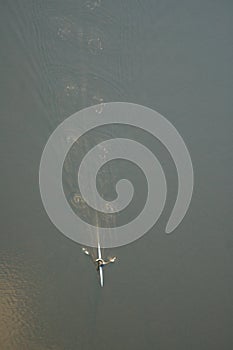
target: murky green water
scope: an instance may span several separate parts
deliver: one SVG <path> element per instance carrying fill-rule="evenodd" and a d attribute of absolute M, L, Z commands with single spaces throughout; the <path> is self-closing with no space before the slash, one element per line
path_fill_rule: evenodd
<path fill-rule="evenodd" d="M 1 58 L 0 62 L 1 158 L 1 221 L 0 244 L 0 350 L 22 350 L 151 349 L 212 349 L 231 350 L 233 341 L 232 334 L 233 319 L 232 304 L 233 287 L 232 272 L 233 237 L 232 232 L 232 92 L 232 1 L 162 1 L 46 0 L 2 1 L 0 15 Z M 169 119 L 184 138 L 192 157 L 195 177 L 195 188 L 190 209 L 184 220 L 172 235 L 166 237 L 164 230 L 177 193 L 177 178 L 175 168 L 167 153 L 159 142 L 133 129 L 112 129 L 110 136 L 131 135 L 152 149 L 160 159 L 168 181 L 168 201 L 159 222 L 147 235 L 130 245 L 115 249 L 111 253 L 118 256 L 118 261 L 106 270 L 106 285 L 100 289 L 94 266 L 81 251 L 81 246 L 67 239 L 51 223 L 42 205 L 38 183 L 38 172 L 41 153 L 50 134 L 65 118 L 85 107 L 111 101 L 127 101 L 151 107 Z M 105 173 L 120 177 L 126 171 L 135 183 L 136 194 L 130 212 L 111 219 L 125 221 L 139 211 L 145 200 L 145 185 L 143 175 L 132 166 L 123 162 L 117 167 L 109 166 Z M 76 189 L 68 158 L 65 170 L 64 189 L 75 207 Z M 105 129 L 83 141 L 82 153 L 93 142 L 108 137 Z M 93 212 L 88 212 L 87 216 L 93 219 Z"/>

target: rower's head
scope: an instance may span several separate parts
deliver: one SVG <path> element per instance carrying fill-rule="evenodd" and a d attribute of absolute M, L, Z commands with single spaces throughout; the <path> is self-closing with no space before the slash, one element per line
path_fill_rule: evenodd
<path fill-rule="evenodd" d="M 99 258 L 97 259 L 96 260 L 97 264 L 100 266 L 102 266 L 104 264 L 104 260 Z"/>

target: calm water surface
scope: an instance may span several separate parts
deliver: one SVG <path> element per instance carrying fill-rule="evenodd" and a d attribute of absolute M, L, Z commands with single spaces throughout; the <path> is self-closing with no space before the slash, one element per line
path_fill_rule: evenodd
<path fill-rule="evenodd" d="M 233 254 L 232 215 L 232 90 L 233 86 L 232 67 L 232 22 L 233 5 L 231 1 L 174 1 L 130 0 L 126 1 L 36 0 L 2 1 L 0 15 L 1 58 L 0 62 L 1 160 L 0 299 L 0 350 L 36 350 L 137 349 L 232 350 L 233 305 L 232 258 Z M 74 147 L 64 166 L 64 187 L 67 198 L 74 210 L 77 203 L 77 191 L 72 157 L 79 157 L 95 144 L 110 137 L 131 137 L 151 148 L 159 158 L 167 177 L 169 200 L 159 221 L 147 235 L 132 244 L 105 253 L 118 255 L 118 262 L 106 270 L 106 285 L 100 289 L 94 266 L 82 252 L 82 247 L 66 238 L 53 226 L 43 208 L 39 193 L 38 176 L 40 157 L 47 139 L 55 128 L 71 114 L 88 106 L 99 104 L 98 111 L 100 118 L 104 102 L 125 101 L 141 104 L 153 108 L 170 120 L 183 136 L 192 157 L 195 176 L 195 190 L 189 211 L 182 223 L 171 236 L 165 236 L 164 229 L 177 194 L 177 177 L 174 165 L 162 144 L 133 128 L 117 128 L 97 130 L 82 140 L 81 146 Z M 146 186 L 143 174 L 131 164 L 122 162 L 117 165 L 111 164 L 103 170 L 103 179 L 99 184 L 103 191 L 108 187 L 107 177 L 128 175 L 135 185 L 134 201 L 128 213 L 110 219 L 113 225 L 123 223 L 144 207 Z M 84 211 L 83 216 L 90 221 L 97 217 L 91 210 Z"/>

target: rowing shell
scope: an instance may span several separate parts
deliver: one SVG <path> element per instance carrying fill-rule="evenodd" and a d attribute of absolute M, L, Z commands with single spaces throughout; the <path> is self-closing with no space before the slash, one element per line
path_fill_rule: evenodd
<path fill-rule="evenodd" d="M 101 287 L 105 286 L 104 285 L 104 277 L 103 270 L 103 266 L 99 266 L 99 270 L 100 282 Z M 98 242 L 98 259 L 102 259 L 101 250 L 100 244 Z"/>

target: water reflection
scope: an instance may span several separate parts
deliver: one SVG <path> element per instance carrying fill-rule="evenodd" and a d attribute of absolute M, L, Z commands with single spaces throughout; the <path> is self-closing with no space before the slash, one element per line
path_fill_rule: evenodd
<path fill-rule="evenodd" d="M 23 256 L 16 255 L 15 253 L 1 254 L 0 267 L 0 349 L 25 349 L 30 347 L 31 350 L 44 348 L 36 343 L 38 325 L 35 324 L 35 317 L 37 306 L 33 303 L 34 298 L 38 296 L 38 286 L 35 280 L 33 271 L 25 265 L 25 260 Z"/>

